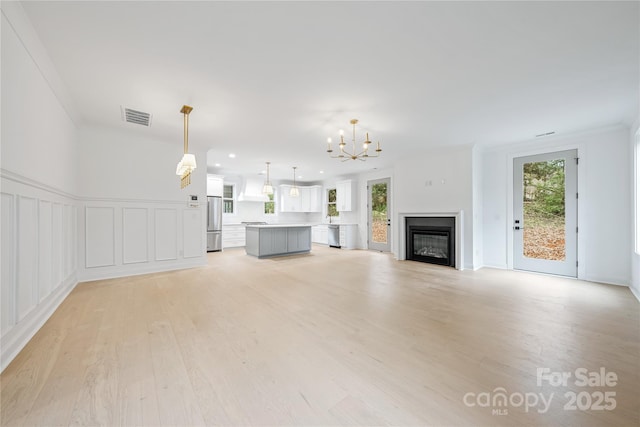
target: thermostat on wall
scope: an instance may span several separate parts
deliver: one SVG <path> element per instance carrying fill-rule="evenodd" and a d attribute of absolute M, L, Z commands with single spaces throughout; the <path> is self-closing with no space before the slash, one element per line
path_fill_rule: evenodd
<path fill-rule="evenodd" d="M 189 198 L 188 207 L 193 208 L 198 208 L 199 206 L 198 199 L 198 195 L 190 195 Z"/>

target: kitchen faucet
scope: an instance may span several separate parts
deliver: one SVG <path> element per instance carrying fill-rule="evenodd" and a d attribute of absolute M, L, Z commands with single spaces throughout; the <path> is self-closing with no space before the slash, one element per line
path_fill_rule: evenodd
<path fill-rule="evenodd" d="M 327 214 L 327 216 L 329 219 L 329 224 L 333 223 L 332 222 L 332 218 L 330 214 Z"/>

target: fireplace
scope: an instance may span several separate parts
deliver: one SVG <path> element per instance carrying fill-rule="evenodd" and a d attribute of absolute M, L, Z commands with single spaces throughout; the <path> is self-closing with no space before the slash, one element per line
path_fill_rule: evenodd
<path fill-rule="evenodd" d="M 455 218 L 449 217 L 406 217 L 406 259 L 410 260 L 455 267 Z"/>

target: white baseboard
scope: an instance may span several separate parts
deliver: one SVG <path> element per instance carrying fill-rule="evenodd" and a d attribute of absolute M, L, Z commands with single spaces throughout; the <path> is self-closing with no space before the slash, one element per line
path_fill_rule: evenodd
<path fill-rule="evenodd" d="M 482 265 L 481 268 L 491 268 L 495 269 L 506 270 L 508 269 L 507 264 L 494 264 L 486 263 Z"/>
<path fill-rule="evenodd" d="M 612 285 L 629 287 L 629 281 L 619 278 L 600 277 L 594 276 L 587 276 L 581 277 L 577 279 L 591 282 L 607 284 Z"/>
<path fill-rule="evenodd" d="M 634 287 L 630 286 L 629 287 L 629 288 L 631 292 L 636 298 L 640 303 L 640 291 L 636 290 Z"/>
<path fill-rule="evenodd" d="M 19 322 L 3 335 L 0 341 L 0 372 L 3 371 L 25 346 L 51 316 L 78 283 L 76 275 L 72 274 L 55 290 L 40 303 Z"/>
<path fill-rule="evenodd" d="M 149 263 L 129 264 L 124 266 L 93 268 L 78 271 L 78 281 L 81 282 L 110 279 L 131 276 L 155 273 L 178 270 L 203 266 L 207 264 L 207 257 L 201 257 L 188 259 Z"/>

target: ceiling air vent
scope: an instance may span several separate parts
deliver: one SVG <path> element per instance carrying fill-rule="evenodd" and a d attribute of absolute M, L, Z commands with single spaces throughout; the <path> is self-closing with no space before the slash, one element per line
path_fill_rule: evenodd
<path fill-rule="evenodd" d="M 151 114 L 128 108 L 121 106 L 122 119 L 126 122 L 146 126 L 150 126 L 151 122 Z"/>
<path fill-rule="evenodd" d="M 550 136 L 556 133 L 554 132 L 556 131 L 550 131 L 552 132 L 548 132 L 535 135 L 536 138 L 548 136 Z"/>

